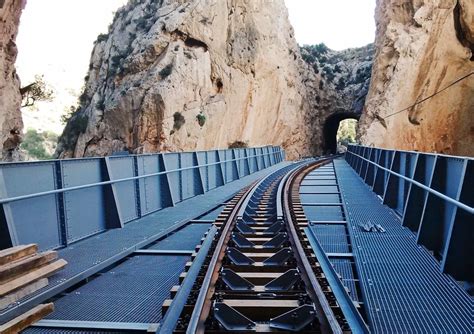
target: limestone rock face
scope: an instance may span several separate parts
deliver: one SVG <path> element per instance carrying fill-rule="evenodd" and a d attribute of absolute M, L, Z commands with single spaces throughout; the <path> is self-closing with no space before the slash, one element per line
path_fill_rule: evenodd
<path fill-rule="evenodd" d="M 19 159 L 19 145 L 21 141 L 21 134 L 23 126 L 20 109 L 21 103 L 20 82 L 14 66 L 17 54 L 17 48 L 15 42 L 17 34 L 20 17 L 25 1 L 13 0 L 1 0 L 0 3 L 0 161 L 10 161 Z"/>
<path fill-rule="evenodd" d="M 468 75 L 474 72 L 474 2 L 470 0 L 378 0 L 375 17 L 377 22 L 376 53 L 370 88 L 360 127 L 360 136 L 363 144 L 393 148 L 444 153 L 458 155 L 474 155 L 474 75 Z M 442 90 L 464 76 L 466 78 L 443 91 Z M 423 102 L 421 101 L 439 91 L 442 92 Z M 415 102 L 420 103 L 412 107 Z"/>
<path fill-rule="evenodd" d="M 320 143 L 323 153 L 335 153 L 337 149 L 337 142 L 336 137 L 340 121 L 348 118 L 359 119 L 362 113 L 370 81 L 374 50 L 373 43 L 364 47 L 347 49 L 342 51 L 335 51 L 328 48 L 323 44 L 304 46 L 301 49 L 303 59 L 310 65 L 310 70 L 319 77 L 318 87 L 313 88 L 308 92 L 314 105 L 312 115 L 317 116 L 312 118 L 311 122 L 315 134 L 319 137 L 315 141 Z"/>
<path fill-rule="evenodd" d="M 108 34 L 99 36 L 93 51 L 84 94 L 81 98 L 81 107 L 71 117 L 60 140 L 57 151 L 60 157 L 107 155 L 117 151 L 144 152 L 194 150 L 214 148 L 227 148 L 233 141 L 242 141 L 254 146 L 273 144 L 284 146 L 290 159 L 317 153 L 321 150 L 319 134 L 311 120 L 319 115 L 312 102 L 320 79 L 302 59 L 293 32 L 283 0 L 191 0 L 133 1 L 118 11 Z"/>

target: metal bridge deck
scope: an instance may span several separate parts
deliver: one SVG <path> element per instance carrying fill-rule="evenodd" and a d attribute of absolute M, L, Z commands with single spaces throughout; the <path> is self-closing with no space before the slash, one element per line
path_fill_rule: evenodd
<path fill-rule="evenodd" d="M 201 195 L 189 199 L 177 204 L 173 207 L 167 208 L 127 224 L 121 229 L 113 229 L 78 242 L 58 251 L 58 256 L 68 262 L 66 268 L 50 278 L 50 285 L 4 310 L 0 310 L 0 321 L 11 318 L 16 313 L 24 312 L 32 304 L 36 304 L 54 296 L 84 279 L 106 268 L 112 264 L 140 249 L 164 237 L 183 226 L 193 219 L 200 217 L 208 211 L 212 211 L 230 198 L 241 189 L 256 180 L 290 163 L 283 162 L 235 181 Z"/>
<path fill-rule="evenodd" d="M 212 224 L 208 223 L 193 223 L 186 226 L 182 229 L 164 239 L 157 242 L 146 248 L 146 249 L 157 250 L 183 250 L 194 251 L 196 245 L 200 243 L 201 238 L 209 229 Z"/>
<path fill-rule="evenodd" d="M 21 333 L 34 334 L 122 334 L 126 333 L 124 331 L 104 330 L 90 330 L 92 329 L 84 330 L 80 330 L 57 328 L 37 328 L 31 327 Z M 130 332 L 128 333 L 132 333 L 134 332 Z"/>
<path fill-rule="evenodd" d="M 59 299 L 55 303 L 55 311 L 44 319 L 50 319 L 72 321 L 88 321 L 130 323 L 141 323 L 152 324 L 157 323 L 162 319 L 161 306 L 163 302 L 169 295 L 169 291 L 172 286 L 178 283 L 178 277 L 190 257 L 186 256 L 160 255 L 135 255 L 116 267 L 110 269 L 89 282 Z"/>
<path fill-rule="evenodd" d="M 342 199 L 348 212 L 347 222 L 355 263 L 357 267 L 364 298 L 365 310 L 368 315 L 371 332 L 379 333 L 473 333 L 473 300 L 458 284 L 454 279 L 440 271 L 438 262 L 425 248 L 417 244 L 415 234 L 401 225 L 400 218 L 389 208 L 381 204 L 380 200 L 359 177 L 353 169 L 343 160 L 335 160 L 334 165 Z M 360 225 L 369 222 L 382 225 L 386 232 L 365 232 Z M 335 267 L 343 271 L 336 262 Z"/>

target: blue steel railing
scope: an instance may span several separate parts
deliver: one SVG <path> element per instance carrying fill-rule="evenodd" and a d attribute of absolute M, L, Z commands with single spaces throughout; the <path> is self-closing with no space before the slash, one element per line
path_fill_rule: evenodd
<path fill-rule="evenodd" d="M 470 158 L 406 151 L 389 150 L 355 145 L 350 145 L 345 159 L 359 175 L 381 198 L 384 204 L 392 208 L 401 218 L 402 225 L 416 233 L 418 243 L 424 246 L 429 250 L 441 261 L 441 270 L 462 281 L 474 281 L 474 245 L 472 238 L 474 231 L 474 159 Z"/>
<path fill-rule="evenodd" d="M 76 241 L 112 228 L 121 228 L 127 223 L 190 198 L 204 193 L 250 174 L 271 166 L 284 160 L 284 151 L 279 147 L 268 146 L 257 148 L 137 155 L 113 156 L 102 158 L 92 158 L 57 160 L 37 162 L 5 163 L 0 164 L 0 249 L 22 244 L 37 243 L 41 249 L 52 249 L 62 247 Z"/>

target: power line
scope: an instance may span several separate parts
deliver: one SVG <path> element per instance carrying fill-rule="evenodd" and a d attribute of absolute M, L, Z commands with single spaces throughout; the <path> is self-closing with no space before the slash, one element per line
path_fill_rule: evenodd
<path fill-rule="evenodd" d="M 383 117 L 384 120 L 392 116 L 396 115 L 412 108 L 417 105 L 422 103 L 428 100 L 444 91 L 458 83 L 472 75 L 474 75 L 474 71 L 467 74 L 451 83 L 440 90 L 421 100 L 416 102 L 412 105 L 403 109 Z"/>

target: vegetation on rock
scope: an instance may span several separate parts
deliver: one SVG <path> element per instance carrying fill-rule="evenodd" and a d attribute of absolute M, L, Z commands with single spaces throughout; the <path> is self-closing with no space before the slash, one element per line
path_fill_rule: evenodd
<path fill-rule="evenodd" d="M 43 101 L 51 101 L 54 96 L 54 92 L 44 80 L 44 75 L 35 75 L 35 81 L 27 86 L 20 88 L 20 92 L 22 97 L 22 102 L 21 107 L 32 107 L 36 102 Z"/>
<path fill-rule="evenodd" d="M 201 113 L 197 115 L 196 118 L 198 122 L 198 124 L 202 127 L 203 127 L 206 121 L 206 116 L 203 114 Z"/>
<path fill-rule="evenodd" d="M 249 146 L 250 145 L 246 142 L 237 140 L 232 143 L 230 143 L 228 148 L 231 149 L 244 148 L 248 148 Z"/>
<path fill-rule="evenodd" d="M 160 70 L 159 74 L 162 79 L 164 79 L 169 76 L 172 72 L 173 68 L 173 64 L 169 64 L 166 66 L 161 70 Z"/>
<path fill-rule="evenodd" d="M 176 132 L 177 131 L 185 124 L 185 119 L 183 115 L 179 112 L 175 112 L 173 116 L 174 121 L 173 128 Z"/>
<path fill-rule="evenodd" d="M 337 141 L 339 145 L 342 145 L 347 146 L 356 142 L 356 129 L 358 121 L 354 119 L 347 119 L 342 121 L 341 120 L 337 134 Z"/>
<path fill-rule="evenodd" d="M 34 129 L 28 129 L 24 136 L 23 140 L 21 144 L 21 149 L 25 151 L 28 159 L 37 160 L 41 160 L 52 159 L 53 153 L 56 148 L 58 137 L 55 133 L 49 131 L 39 132 Z"/>

